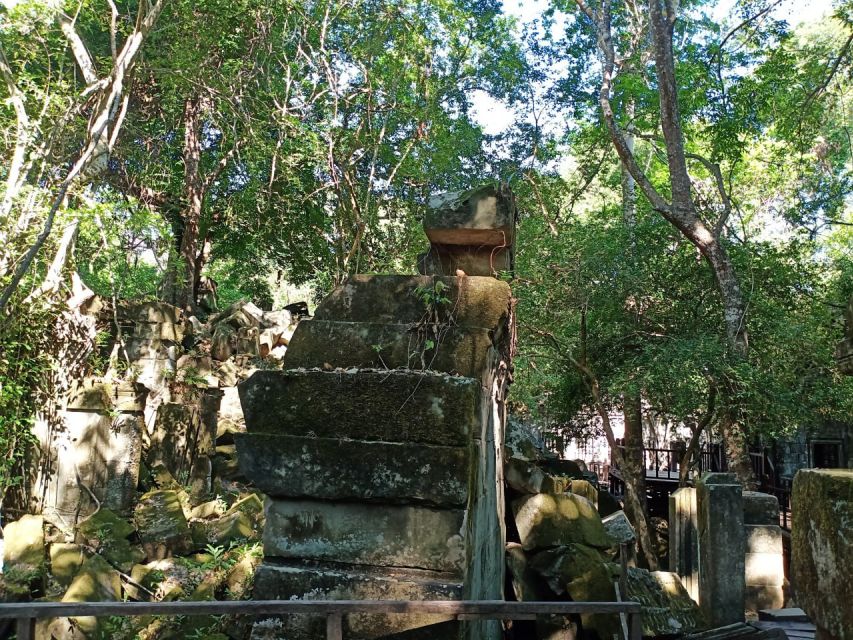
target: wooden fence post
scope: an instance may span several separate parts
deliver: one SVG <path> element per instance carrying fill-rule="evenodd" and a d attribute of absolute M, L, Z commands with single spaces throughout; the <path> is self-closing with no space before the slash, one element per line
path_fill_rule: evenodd
<path fill-rule="evenodd" d="M 16 634 L 17 640 L 34 640 L 35 636 L 35 619 L 31 618 L 18 618 L 16 621 Z"/>
<path fill-rule="evenodd" d="M 630 640 L 642 640 L 643 634 L 642 619 L 640 613 L 635 613 L 630 615 Z"/>
<path fill-rule="evenodd" d="M 342 615 L 339 613 L 329 613 L 327 616 L 327 640 L 342 640 Z"/>

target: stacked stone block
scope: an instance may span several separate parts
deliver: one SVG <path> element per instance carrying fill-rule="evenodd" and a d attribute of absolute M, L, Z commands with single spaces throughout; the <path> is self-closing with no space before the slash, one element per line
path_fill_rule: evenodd
<path fill-rule="evenodd" d="M 290 342 L 282 371 L 259 371 L 239 387 L 248 432 L 236 438 L 242 472 L 267 494 L 264 562 L 256 573 L 254 599 L 355 599 L 359 600 L 502 599 L 504 579 L 503 444 L 512 334 L 510 289 L 504 281 L 467 274 L 456 276 L 355 276 L 333 291 L 318 308 L 313 319 L 301 322 Z M 347 638 L 500 638 L 498 621 L 459 622 L 441 616 L 349 615 L 343 627 Z M 286 637 L 290 640 L 324 638 L 324 620 L 308 617 L 257 622 L 253 638 Z M 463 214 L 453 215 L 442 238 L 474 241 L 494 223 L 475 216 L 466 224 Z M 490 253 L 493 247 L 466 246 L 470 255 Z M 426 232 L 437 231 L 441 216 L 433 215 Z M 501 199 L 496 208 L 505 211 L 509 205 Z"/>
<path fill-rule="evenodd" d="M 745 602 L 747 610 L 775 609 L 784 607 L 784 563 L 782 531 L 779 525 L 779 512 L 778 499 L 772 495 L 758 492 L 744 491 L 743 496 L 743 503 L 745 534 Z"/>

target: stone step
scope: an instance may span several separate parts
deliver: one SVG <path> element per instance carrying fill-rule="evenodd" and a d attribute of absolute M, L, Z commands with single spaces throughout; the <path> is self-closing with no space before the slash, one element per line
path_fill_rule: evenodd
<path fill-rule="evenodd" d="M 282 371 L 258 371 L 240 385 L 239 390 L 248 432 L 310 437 L 325 437 L 462 446 L 467 446 L 478 429 L 481 417 L 482 388 L 479 382 L 469 378 L 428 373 L 368 370 L 329 372 L 318 370 L 286 370 Z"/>
<path fill-rule="evenodd" d="M 267 561 L 258 568 L 255 578 L 253 598 L 257 600 L 276 599 L 333 600 L 461 600 L 463 588 L 459 581 L 446 574 L 408 569 L 389 569 L 375 570 L 323 563 L 306 562 L 286 564 Z M 426 628 L 447 621 L 451 617 L 442 615 L 354 614 L 345 617 L 343 637 L 355 640 L 365 640 L 384 637 L 422 627 Z M 300 615 L 277 620 L 270 619 L 255 623 L 252 640 L 268 640 L 284 638 L 291 640 L 314 640 L 325 638 L 325 620 L 321 617 Z M 459 637 L 455 632 L 447 635 L 431 636 L 449 640 Z"/>
<path fill-rule="evenodd" d="M 464 533 L 465 525 L 465 510 L 443 510 L 404 505 L 385 505 L 312 501 L 270 500 L 266 506 L 266 522 L 264 534 L 264 553 L 267 558 L 302 559 L 337 562 L 346 564 L 412 568 L 443 572 L 462 578 L 464 573 L 465 551 Z"/>
<path fill-rule="evenodd" d="M 467 502 L 469 463 L 469 448 L 431 445 L 260 434 L 235 434 L 240 467 L 255 486 L 269 496 L 279 498 L 310 498 L 341 501 L 358 500 L 372 502 L 416 503 L 447 507 L 464 507 Z"/>
<path fill-rule="evenodd" d="M 785 632 L 780 629 L 771 629 L 761 630 L 747 623 L 736 623 L 716 628 L 684 636 L 684 640 L 786 640 Z"/>
<path fill-rule="evenodd" d="M 300 321 L 283 360 L 286 368 L 360 368 L 429 370 L 480 379 L 489 366 L 489 352 L 494 343 L 492 330 L 460 327 L 452 324 L 426 324 L 422 325 L 332 321 L 315 319 Z"/>
<path fill-rule="evenodd" d="M 810 622 L 808 615 L 800 608 L 781 608 L 779 609 L 763 609 L 758 612 L 759 620 L 774 621 L 805 622 Z"/>
<path fill-rule="evenodd" d="M 511 297 L 509 285 L 492 277 L 467 276 L 462 278 L 454 277 L 390 275 L 355 275 L 334 290 L 317 308 L 313 319 L 328 321 L 366 322 L 384 324 L 417 324 L 429 319 L 430 311 L 438 310 L 440 316 L 459 327 L 493 329 L 504 325 L 508 316 Z M 435 305 L 428 303 L 442 299 L 449 300 Z"/>

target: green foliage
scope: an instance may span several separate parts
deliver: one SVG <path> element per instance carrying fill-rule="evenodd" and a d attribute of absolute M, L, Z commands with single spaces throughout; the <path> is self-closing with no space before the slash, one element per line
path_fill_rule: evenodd
<path fill-rule="evenodd" d="M 0 462 L 0 501 L 13 488 L 23 483 L 24 461 L 35 441 L 31 428 L 38 408 L 43 400 L 40 394 L 46 387 L 52 364 L 49 357 L 54 315 L 57 311 L 53 309 L 29 310 L 11 319 L 0 319 L 0 446 L 5 453 Z"/>

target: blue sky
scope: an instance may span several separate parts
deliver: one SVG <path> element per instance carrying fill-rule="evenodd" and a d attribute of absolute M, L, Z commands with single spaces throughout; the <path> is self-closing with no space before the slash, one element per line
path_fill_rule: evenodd
<path fill-rule="evenodd" d="M 484 92 L 476 92 L 473 101 L 474 118 L 487 134 L 497 134 L 509 127 L 516 115 L 500 102 L 493 99 Z M 774 18 L 787 20 L 792 25 L 817 21 L 832 11 L 832 0 L 784 0 L 773 13 Z M 526 23 L 538 17 L 549 4 L 549 0 L 503 0 L 504 12 L 517 18 L 520 23 Z M 737 0 L 720 0 L 713 13 L 714 17 L 721 22 L 728 21 L 732 8 Z"/>

